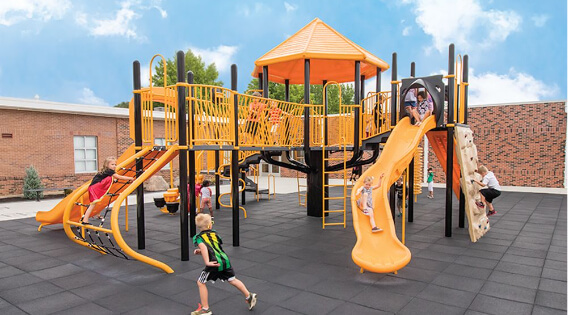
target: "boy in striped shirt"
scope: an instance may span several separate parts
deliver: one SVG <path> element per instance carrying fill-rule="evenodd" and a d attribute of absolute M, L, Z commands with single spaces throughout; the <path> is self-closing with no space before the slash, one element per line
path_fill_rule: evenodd
<path fill-rule="evenodd" d="M 216 231 L 212 230 L 212 223 L 210 214 L 199 213 L 196 217 L 195 221 L 197 227 L 201 232 L 193 237 L 193 244 L 199 248 L 194 250 L 194 255 L 201 255 L 205 263 L 205 267 L 201 273 L 197 281 L 201 301 L 201 305 L 198 309 L 191 313 L 191 315 L 211 315 L 212 313 L 209 307 L 208 300 L 208 291 L 206 285 L 206 281 L 214 281 L 218 279 L 222 281 L 227 281 L 239 290 L 245 296 L 245 300 L 248 305 L 249 310 L 252 310 L 256 303 L 256 294 L 249 292 L 243 282 L 236 278 L 227 254 L 223 250 L 221 246 L 222 242 Z"/>

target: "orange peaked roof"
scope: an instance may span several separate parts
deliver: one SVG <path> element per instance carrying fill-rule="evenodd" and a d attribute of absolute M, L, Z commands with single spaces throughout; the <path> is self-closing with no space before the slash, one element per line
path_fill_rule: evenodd
<path fill-rule="evenodd" d="M 351 41 L 326 24 L 318 18 L 316 18 L 296 33 L 255 61 L 255 68 L 252 74 L 255 78 L 262 72 L 262 66 L 268 66 L 269 81 L 283 83 L 285 79 L 289 79 L 291 84 L 304 84 L 304 59 L 310 59 L 310 84 L 321 84 L 323 80 L 342 82 L 354 82 L 355 61 L 361 61 L 361 74 L 368 78 L 376 75 L 378 67 L 383 71 L 390 67 L 387 63 Z"/>

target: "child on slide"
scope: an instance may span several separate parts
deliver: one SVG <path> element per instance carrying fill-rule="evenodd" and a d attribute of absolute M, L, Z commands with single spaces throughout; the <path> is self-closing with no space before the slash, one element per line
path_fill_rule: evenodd
<path fill-rule="evenodd" d="M 370 222 L 372 229 L 370 230 L 374 233 L 382 231 L 382 229 L 376 226 L 374 218 L 373 206 L 372 191 L 379 188 L 381 186 L 384 175 L 384 172 L 380 177 L 377 185 L 371 186 L 374 179 L 372 176 L 364 178 L 364 186 L 358 189 L 356 193 L 357 196 L 362 195 L 357 199 L 357 204 L 359 208 L 363 213 L 369 217 Z"/>

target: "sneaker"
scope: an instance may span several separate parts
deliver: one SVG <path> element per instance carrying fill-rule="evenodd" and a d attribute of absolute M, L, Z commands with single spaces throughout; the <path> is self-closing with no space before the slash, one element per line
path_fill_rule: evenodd
<path fill-rule="evenodd" d="M 397 217 L 401 217 L 402 215 L 402 214 L 400 211 L 397 215 Z"/>
<path fill-rule="evenodd" d="M 371 231 L 373 232 L 371 233 L 374 233 L 383 231 L 381 228 L 375 227 L 374 228 L 373 227 Z"/>
<path fill-rule="evenodd" d="M 201 304 L 196 311 L 191 312 L 191 315 L 211 315 L 213 314 L 210 309 L 205 309 L 201 307 Z"/>
<path fill-rule="evenodd" d="M 245 299 L 248 305 L 249 310 L 252 310 L 256 304 L 257 300 L 257 294 L 255 293 L 250 293 L 250 294 L 249 298 Z"/>
<path fill-rule="evenodd" d="M 488 217 L 494 215 L 498 213 L 494 210 L 493 211 L 489 211 L 487 215 Z"/>
<path fill-rule="evenodd" d="M 483 202 L 476 201 L 475 203 L 477 207 L 482 208 L 486 207 L 485 206 Z"/>

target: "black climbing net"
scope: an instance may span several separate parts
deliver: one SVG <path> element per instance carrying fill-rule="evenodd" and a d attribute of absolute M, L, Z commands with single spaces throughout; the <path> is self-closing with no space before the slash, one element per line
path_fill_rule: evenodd
<path fill-rule="evenodd" d="M 88 225 L 77 226 L 74 234 L 76 239 L 86 242 L 88 246 L 99 252 L 128 260 L 129 258 L 124 253 L 121 248 L 117 246 L 108 232 L 90 229 Z M 106 208 L 99 215 L 100 221 L 98 228 L 104 228 L 107 216 L 112 209 L 109 205 L 119 196 L 121 191 L 129 185 L 131 181 L 115 180 L 105 195 Z M 158 160 L 165 147 L 154 147 L 144 156 L 137 158 L 137 162 L 142 160 L 142 170 L 137 172 L 136 167 L 137 163 L 133 163 L 130 167 L 119 169 L 125 172 L 121 175 L 126 175 L 131 171 L 138 177 L 147 169 Z M 90 205 L 77 202 L 75 204 L 82 207 L 86 210 Z M 82 230 L 84 227 L 85 235 L 83 236 Z M 81 222 L 83 221 L 83 217 L 81 217 Z"/>

